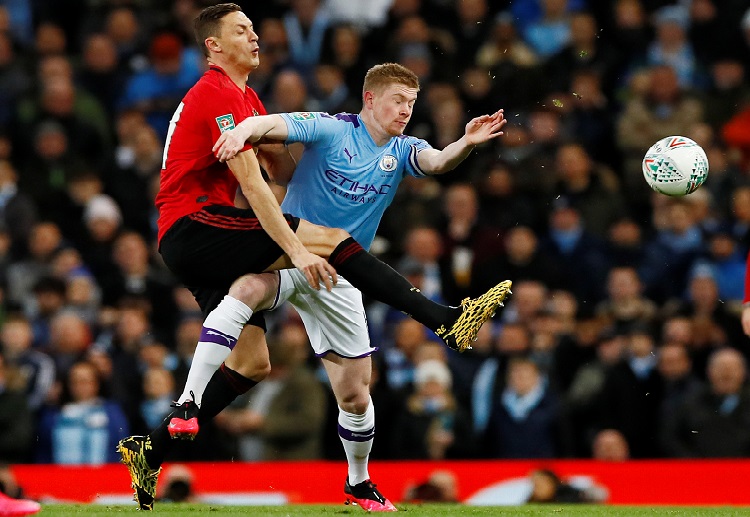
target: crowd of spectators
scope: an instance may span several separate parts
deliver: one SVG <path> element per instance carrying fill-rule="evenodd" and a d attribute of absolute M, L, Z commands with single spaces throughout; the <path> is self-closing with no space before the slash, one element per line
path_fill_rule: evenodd
<path fill-rule="evenodd" d="M 431 297 L 454 304 L 504 279 L 514 280 L 513 297 L 466 354 L 453 353 L 420 325 L 379 303 L 367 304 L 376 361 L 372 391 L 379 425 L 373 458 L 556 458 L 738 457 L 750 455 L 750 403 L 746 366 L 750 347 L 740 325 L 745 260 L 750 243 L 750 10 L 746 0 L 270 0 L 240 2 L 260 37 L 261 64 L 249 79 L 269 111 L 359 111 L 363 75 L 372 64 L 397 60 L 418 74 L 422 87 L 408 131 L 440 148 L 460 137 L 469 118 L 504 108 L 507 134 L 474 152 L 456 171 L 436 179 L 406 179 L 384 219 L 373 249 Z M 154 201 L 170 117 L 186 91 L 207 67 L 192 34 L 192 22 L 205 0 L 0 0 L 0 461 L 98 464 L 115 460 L 113 443 L 122 436 L 149 431 L 164 416 L 183 383 L 202 324 L 193 296 L 172 279 L 156 253 Z M 296 314 L 285 306 L 269 316 L 273 375 L 204 429 L 196 443 L 177 447 L 173 460 L 342 458 L 334 402 Z M 650 144 L 667 135 L 686 135 L 705 147 L 711 170 L 707 183 L 692 195 L 676 199 L 652 193 L 643 181 L 640 160 Z"/>

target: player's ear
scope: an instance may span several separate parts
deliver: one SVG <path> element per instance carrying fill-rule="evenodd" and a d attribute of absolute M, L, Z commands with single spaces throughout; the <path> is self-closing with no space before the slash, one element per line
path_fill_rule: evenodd
<path fill-rule="evenodd" d="M 374 95 L 372 91 L 365 91 L 363 97 L 364 104 L 368 107 L 372 107 L 373 99 L 374 99 Z"/>
<path fill-rule="evenodd" d="M 212 52 L 220 52 L 221 50 L 221 46 L 217 40 L 213 37 L 209 37 L 204 40 L 204 43 L 208 50 Z"/>

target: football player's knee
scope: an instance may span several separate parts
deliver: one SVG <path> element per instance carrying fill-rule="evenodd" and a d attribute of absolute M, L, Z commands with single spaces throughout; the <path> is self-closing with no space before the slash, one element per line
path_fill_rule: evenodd
<path fill-rule="evenodd" d="M 330 245 L 331 252 L 342 242 L 351 237 L 351 235 L 345 230 L 337 228 L 330 228 L 327 230 L 328 242 L 329 247 Z"/>
<path fill-rule="evenodd" d="M 256 382 L 260 382 L 269 376 L 271 369 L 271 365 L 267 355 L 257 354 L 259 355 L 243 355 L 240 357 L 231 356 L 226 361 L 226 365 L 241 375 Z"/>
<path fill-rule="evenodd" d="M 267 356 L 262 360 L 257 360 L 253 366 L 253 370 L 248 377 L 257 382 L 260 382 L 266 378 L 267 378 L 271 371 L 271 364 Z"/>
<path fill-rule="evenodd" d="M 256 275 L 248 275 L 240 278 L 233 283 L 229 291 L 229 295 L 241 301 L 251 308 L 255 308 L 259 306 L 268 295 L 269 286 Z"/>
<path fill-rule="evenodd" d="M 347 412 L 357 414 L 364 414 L 370 402 L 369 390 L 351 390 L 343 394 L 341 401 L 342 409 Z"/>

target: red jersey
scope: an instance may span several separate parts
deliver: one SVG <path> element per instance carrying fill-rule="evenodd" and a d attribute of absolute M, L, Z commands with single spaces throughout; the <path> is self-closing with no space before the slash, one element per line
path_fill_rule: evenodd
<path fill-rule="evenodd" d="M 159 242 L 168 229 L 181 217 L 198 211 L 206 205 L 216 205 L 233 206 L 238 183 L 227 164 L 219 162 L 212 152 L 212 147 L 222 132 L 233 128 L 247 117 L 266 114 L 266 110 L 255 92 L 247 86 L 243 92 L 219 66 L 211 66 L 185 96 L 171 119 L 164 150 L 159 191 L 156 197 L 156 206 L 159 212 L 157 238 Z M 246 144 L 242 151 L 250 149 L 252 145 Z"/>

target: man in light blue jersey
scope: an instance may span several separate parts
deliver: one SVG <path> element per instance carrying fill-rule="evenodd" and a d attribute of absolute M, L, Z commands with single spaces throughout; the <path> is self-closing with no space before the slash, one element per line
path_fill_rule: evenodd
<path fill-rule="evenodd" d="M 291 113 L 248 118 L 232 130 L 224 132 L 213 149 L 221 161 L 231 159 L 248 141 L 254 142 L 263 137 L 273 140 L 305 143 L 305 151 L 289 183 L 282 209 L 321 226 L 346 229 L 366 250 L 371 245 L 383 213 L 390 203 L 400 182 L 407 174 L 419 177 L 448 172 L 464 160 L 475 146 L 501 135 L 505 122 L 502 110 L 469 121 L 462 137 L 442 150 L 436 150 L 423 140 L 403 135 L 419 91 L 418 79 L 412 72 L 397 63 L 374 66 L 365 77 L 361 114 Z M 361 293 L 341 276 L 333 290 L 315 290 L 295 270 L 284 270 L 279 274 L 247 275 L 264 281 L 256 283 L 267 290 L 265 297 L 277 297 L 272 306 L 288 300 L 302 317 L 315 352 L 322 359 L 339 407 L 338 432 L 345 450 L 349 467 L 345 487 L 346 496 L 369 511 L 394 511 L 395 507 L 377 490 L 368 473 L 368 459 L 374 435 L 374 412 L 369 390 L 372 365 L 370 356 L 377 348 L 370 345 Z M 254 358 L 242 354 L 239 344 L 235 353 L 216 354 L 235 370 Z M 190 377 L 179 403 L 201 395 L 206 388 L 205 381 L 193 381 Z M 248 288 L 229 291 L 249 306 L 252 300 Z M 480 314 L 475 320 L 485 321 L 491 314 Z M 207 369 L 194 361 L 191 369 Z M 290 178 L 274 178 L 277 182 L 284 183 Z M 335 268 L 339 257 L 330 257 Z M 214 312 L 223 310 L 223 301 Z M 510 288 L 509 282 L 499 290 Z"/>

